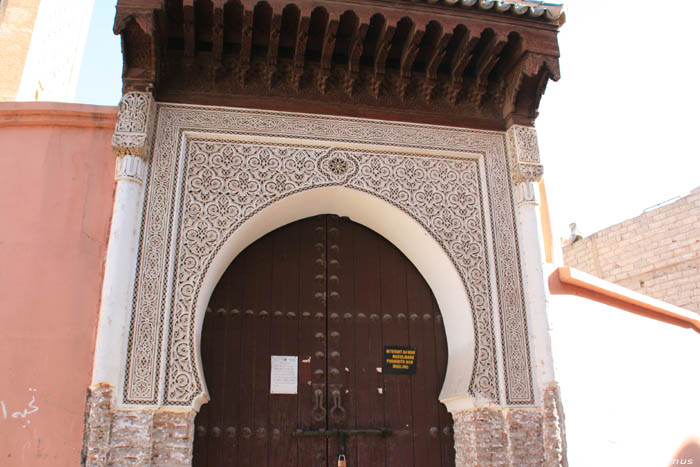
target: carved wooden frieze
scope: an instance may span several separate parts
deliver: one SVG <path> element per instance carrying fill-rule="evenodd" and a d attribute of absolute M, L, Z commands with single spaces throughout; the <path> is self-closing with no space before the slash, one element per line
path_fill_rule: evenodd
<path fill-rule="evenodd" d="M 234 106 L 348 115 L 504 130 L 511 123 L 532 124 L 548 80 L 559 80 L 557 33 L 563 18 L 559 7 L 496 1 L 426 1 L 378 2 L 373 0 L 308 2 L 267 1 L 255 2 L 234 0 L 202 1 L 119 0 L 114 30 L 123 38 L 125 91 L 153 91 L 159 101 Z"/>

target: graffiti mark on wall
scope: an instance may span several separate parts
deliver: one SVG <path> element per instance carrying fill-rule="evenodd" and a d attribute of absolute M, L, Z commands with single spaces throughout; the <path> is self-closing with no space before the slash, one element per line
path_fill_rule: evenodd
<path fill-rule="evenodd" d="M 28 417 L 39 410 L 39 406 L 36 403 L 36 395 L 34 394 L 38 389 L 29 387 L 27 391 L 31 394 L 31 398 L 21 410 L 13 411 L 9 410 L 4 400 L 0 400 L 0 408 L 2 412 L 2 416 L 3 420 L 16 419 L 22 423 L 22 427 L 24 428 L 32 422 Z"/>

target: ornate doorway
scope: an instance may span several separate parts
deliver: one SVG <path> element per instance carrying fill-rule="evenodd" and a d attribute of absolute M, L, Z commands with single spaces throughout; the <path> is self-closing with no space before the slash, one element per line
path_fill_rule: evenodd
<path fill-rule="evenodd" d="M 211 401 L 203 406 L 195 421 L 194 465 L 272 466 L 336 466 L 339 454 L 345 454 L 348 466 L 453 466 L 455 459 L 452 435 L 452 419 L 438 399 L 448 359 L 443 322 L 432 292 L 416 269 L 397 248 L 376 233 L 343 217 L 324 215 L 293 222 L 265 236 L 240 253 L 222 277 L 212 295 L 202 331 L 201 345 L 203 365 Z M 271 359 L 277 357 L 297 357 L 298 374 L 293 394 L 271 394 Z M 391 349 L 410 349 L 415 366 L 390 375 L 391 359 L 384 357 Z"/>

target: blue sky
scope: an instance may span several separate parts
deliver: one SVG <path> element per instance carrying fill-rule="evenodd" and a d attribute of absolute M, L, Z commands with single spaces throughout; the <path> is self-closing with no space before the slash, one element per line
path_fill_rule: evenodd
<path fill-rule="evenodd" d="M 95 0 L 79 81 L 75 99 L 76 103 L 85 103 L 99 105 L 117 105 L 121 96 L 121 73 L 122 69 L 121 46 L 120 38 L 112 33 L 112 29 L 115 13 L 116 0 Z"/>
<path fill-rule="evenodd" d="M 568 237 L 568 223 L 576 221 L 584 236 L 640 214 L 644 209 L 674 197 L 684 195 L 700 184 L 700 147 L 697 138 L 700 102 L 699 71 L 696 30 L 697 17 L 679 4 L 654 0 L 573 0 L 566 2 L 567 20 L 559 35 L 562 79 L 557 83 L 550 83 L 541 104 L 537 128 L 555 236 Z M 117 105 L 121 92 L 121 49 L 119 37 L 112 34 L 115 0 L 96 0 L 75 102 L 103 105 Z"/>

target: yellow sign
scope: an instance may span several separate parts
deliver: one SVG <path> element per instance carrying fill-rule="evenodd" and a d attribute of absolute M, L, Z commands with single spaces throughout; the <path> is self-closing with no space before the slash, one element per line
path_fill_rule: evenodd
<path fill-rule="evenodd" d="M 398 346 L 384 346 L 383 371 L 384 373 L 393 374 L 415 374 L 417 369 L 417 352 L 414 347 Z"/>

